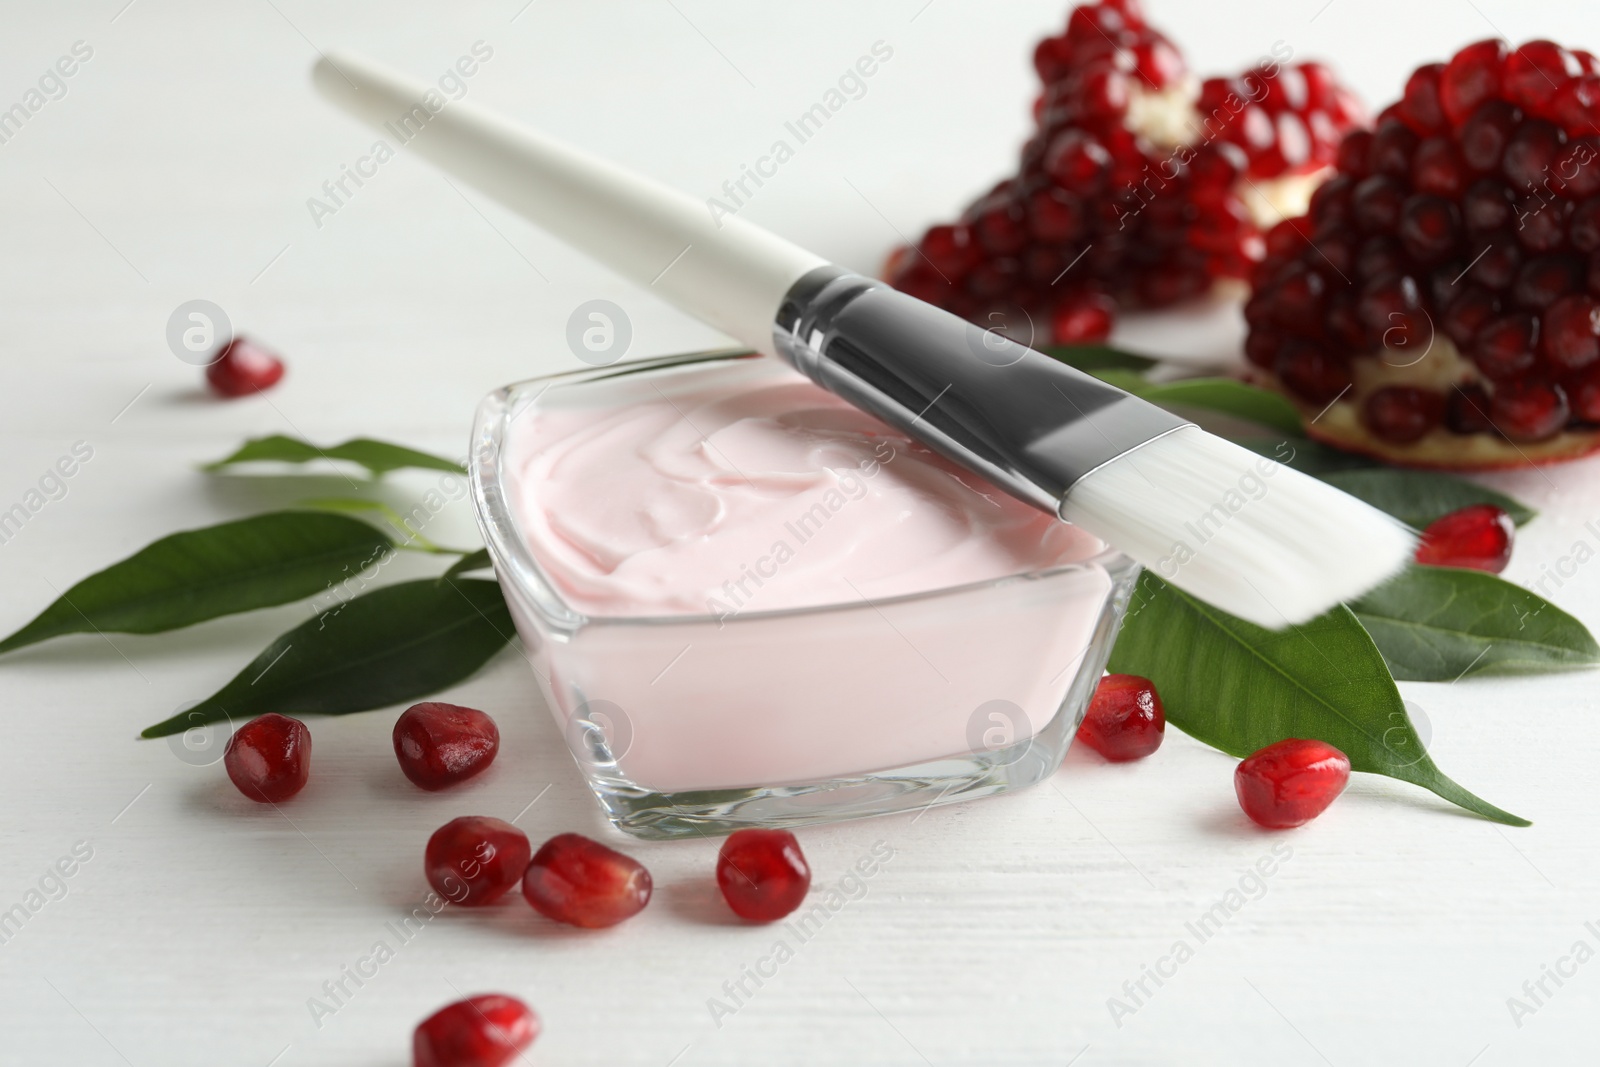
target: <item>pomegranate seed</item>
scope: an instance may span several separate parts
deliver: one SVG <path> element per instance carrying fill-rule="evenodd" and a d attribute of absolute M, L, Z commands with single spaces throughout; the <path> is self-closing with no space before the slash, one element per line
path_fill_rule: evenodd
<path fill-rule="evenodd" d="M 1163 706 L 1153 683 L 1147 679 L 1136 675 L 1110 674 L 1101 679 L 1077 732 L 1078 739 L 1108 760 L 1115 762 L 1131 761 L 1149 756 L 1159 748 L 1164 736 L 1165 718 Z"/>
<path fill-rule="evenodd" d="M 1424 135 L 1444 126 L 1444 115 L 1439 98 L 1439 80 L 1445 68 L 1444 64 L 1434 63 L 1417 68 L 1407 81 L 1401 105 L 1401 116 L 1414 131 Z"/>
<path fill-rule="evenodd" d="M 1497 316 L 1500 310 L 1499 302 L 1490 291 L 1475 285 L 1467 285 L 1447 307 L 1440 323 L 1442 331 L 1460 348 L 1466 348 L 1484 325 Z"/>
<path fill-rule="evenodd" d="M 1582 288 L 1584 280 L 1583 264 L 1564 256 L 1540 256 L 1527 261 L 1519 271 L 1512 288 L 1513 299 L 1523 308 L 1534 311 L 1544 310 L 1566 295 Z"/>
<path fill-rule="evenodd" d="M 1588 423 L 1600 423 L 1600 365 L 1591 365 L 1588 369 L 1575 376 L 1571 381 L 1568 389 L 1571 407 L 1574 415 Z"/>
<path fill-rule="evenodd" d="M 1352 206 L 1355 219 L 1365 232 L 1391 233 L 1398 224 L 1406 192 L 1403 186 L 1393 178 L 1385 175 L 1374 175 L 1363 180 L 1355 187 L 1352 197 Z"/>
<path fill-rule="evenodd" d="M 1506 143 L 1501 162 L 1501 171 L 1515 190 L 1538 189 L 1550 179 L 1552 169 L 1565 145 L 1565 136 L 1561 130 L 1547 122 L 1534 120 L 1522 122 Z"/>
<path fill-rule="evenodd" d="M 1506 147 L 1518 126 L 1518 115 L 1513 106 L 1501 100 L 1491 100 L 1475 111 L 1458 132 L 1457 139 L 1463 158 L 1470 167 L 1482 174 L 1499 170 Z"/>
<path fill-rule="evenodd" d="M 1453 388 L 1447 402 L 1446 423 L 1453 433 L 1462 434 L 1488 433 L 1495 429 L 1488 415 L 1491 403 L 1488 393 L 1481 384 L 1473 383 Z"/>
<path fill-rule="evenodd" d="M 1421 142 L 1412 158 L 1411 183 L 1418 192 L 1433 194 L 1453 200 L 1461 195 L 1467 179 L 1466 165 L 1451 139 L 1443 137 L 1432 137 Z"/>
<path fill-rule="evenodd" d="M 510 823 L 492 817 L 468 816 L 455 819 L 441 827 L 430 837 L 425 852 L 425 874 L 430 885 L 444 898 L 455 905 L 478 906 L 494 903 L 517 885 L 528 868 L 532 848 L 525 834 Z"/>
<path fill-rule="evenodd" d="M 1368 169 L 1371 174 L 1402 178 L 1407 177 L 1411 170 L 1413 156 L 1419 143 L 1418 135 L 1402 122 L 1392 121 L 1379 128 L 1372 143 Z"/>
<path fill-rule="evenodd" d="M 1542 350 L 1548 363 L 1562 373 L 1578 371 L 1594 363 L 1600 356 L 1600 304 L 1587 295 L 1576 294 L 1562 297 L 1551 305 L 1542 320 Z"/>
<path fill-rule="evenodd" d="M 1574 208 L 1569 202 L 1548 203 L 1536 197 L 1530 197 L 1515 205 L 1513 209 L 1517 216 L 1516 240 L 1525 248 L 1533 252 L 1545 252 L 1556 251 L 1564 245 L 1569 213 Z"/>
<path fill-rule="evenodd" d="M 275 803 L 287 800 L 300 792 L 308 781 L 311 750 L 311 739 L 308 728 L 298 720 L 275 713 L 268 713 L 248 722 L 231 737 L 225 751 L 224 764 L 229 777 L 243 795 L 258 802 Z"/>
<path fill-rule="evenodd" d="M 731 834 L 721 847 L 716 870 L 717 883 L 730 908 L 740 917 L 753 922 L 770 923 L 790 914 L 803 902 L 811 884 L 811 872 L 795 836 L 786 830 L 744 829 Z"/>
<path fill-rule="evenodd" d="M 1278 353 L 1274 368 L 1276 374 L 1294 394 L 1307 402 L 1320 405 L 1330 402 L 1350 387 L 1351 379 L 1348 367 L 1313 342 L 1295 339 L 1284 344 Z"/>
<path fill-rule="evenodd" d="M 1454 204 L 1442 197 L 1418 194 L 1407 199 L 1402 208 L 1398 232 L 1403 246 L 1414 259 L 1423 264 L 1434 264 L 1442 261 L 1458 249 L 1462 229 L 1458 210 Z"/>
<path fill-rule="evenodd" d="M 1369 176 L 1367 162 L 1371 153 L 1371 146 L 1374 136 L 1370 131 L 1358 130 L 1347 135 L 1341 143 L 1336 156 L 1336 166 L 1340 172 L 1358 179 Z"/>
<path fill-rule="evenodd" d="M 1111 162 L 1111 155 L 1098 140 L 1081 130 L 1070 129 L 1057 136 L 1051 143 L 1045 157 L 1044 164 L 1047 173 L 1065 189 L 1078 196 L 1094 196 L 1105 187 Z"/>
<path fill-rule="evenodd" d="M 1489 416 L 1495 427 L 1510 440 L 1522 442 L 1535 442 L 1547 439 L 1558 433 L 1566 423 L 1570 413 L 1566 395 L 1560 386 L 1533 381 L 1503 382 L 1496 388 L 1490 403 Z"/>
<path fill-rule="evenodd" d="M 1415 554 L 1416 563 L 1427 565 L 1475 569 L 1497 574 L 1503 571 L 1510 559 L 1515 531 L 1514 523 L 1505 511 L 1490 504 L 1477 504 L 1451 512 L 1431 523 L 1424 529 Z"/>
<path fill-rule="evenodd" d="M 1487 323 L 1475 337 L 1469 354 L 1481 371 L 1492 379 L 1508 379 L 1522 374 L 1531 368 L 1535 362 L 1538 321 L 1530 314 L 1518 312 L 1502 316 Z"/>
<path fill-rule="evenodd" d="M 402 771 L 413 783 L 426 790 L 439 790 L 466 780 L 485 770 L 493 761 L 498 750 L 499 734 L 494 720 L 483 711 L 441 702 L 425 702 L 414 705 L 401 715 L 394 726 L 392 737 L 394 749 Z"/>
<path fill-rule="evenodd" d="M 1491 233 L 1509 228 L 1515 220 L 1513 206 L 1516 199 L 1510 189 L 1501 182 L 1492 178 L 1485 178 L 1477 181 L 1468 188 L 1462 200 L 1462 211 L 1468 229 L 1475 234 Z"/>
<path fill-rule="evenodd" d="M 1525 44 L 1511 52 L 1505 61 L 1503 75 L 1503 91 L 1508 98 L 1533 116 L 1548 117 L 1553 113 L 1552 103 L 1561 89 L 1583 71 L 1575 57 L 1565 49 L 1551 41 L 1537 40 Z"/>
<path fill-rule="evenodd" d="M 413 1041 L 414 1067 L 505 1067 L 533 1044 L 541 1029 L 539 1019 L 525 1003 L 513 997 L 496 994 L 482 994 L 448 1005 L 417 1025 Z"/>
<path fill-rule="evenodd" d="M 1445 397 L 1434 391 L 1415 387 L 1391 386 L 1378 389 L 1368 396 L 1363 405 L 1363 422 L 1372 433 L 1381 439 L 1396 444 L 1407 444 L 1417 441 L 1441 423 L 1445 412 Z"/>
<path fill-rule="evenodd" d="M 277 383 L 285 374 L 285 367 L 278 355 L 243 337 L 236 337 L 227 344 L 205 370 L 207 380 L 213 391 L 225 397 L 240 397 L 263 391 Z"/>
<path fill-rule="evenodd" d="M 1008 202 L 997 205 L 979 216 L 973 225 L 978 244 L 985 250 L 994 255 L 1011 255 L 1021 250 L 1027 244 L 1027 233 L 1024 213 L 1020 207 Z"/>
<path fill-rule="evenodd" d="M 1300 826 L 1322 813 L 1346 787 L 1350 773 L 1350 761 L 1340 750 L 1319 740 L 1290 738 L 1265 747 L 1243 760 L 1235 770 L 1235 789 L 1241 808 L 1252 821 L 1265 828 L 1284 829 Z"/>
<path fill-rule="evenodd" d="M 653 882 L 647 869 L 632 858 L 576 833 L 564 833 L 549 839 L 534 855 L 523 879 L 522 893 L 534 909 L 552 920 L 584 928 L 607 928 L 635 915 L 649 903 Z"/>
<path fill-rule="evenodd" d="M 931 227 L 924 235 L 919 245 L 922 253 L 938 272 L 953 279 L 965 276 L 982 259 L 982 251 L 977 247 L 971 227 L 964 224 Z"/>
<path fill-rule="evenodd" d="M 1033 238 L 1048 245 L 1058 245 L 1073 241 L 1085 234 L 1088 220 L 1081 200 L 1061 189 L 1055 187 L 1038 190 L 1029 197 L 1027 209 L 1029 231 Z"/>
<path fill-rule="evenodd" d="M 1109 336 L 1113 324 L 1115 305 L 1109 297 L 1094 292 L 1063 298 L 1057 305 L 1052 317 L 1052 332 L 1056 344 L 1079 344 L 1103 341 Z"/>
<path fill-rule="evenodd" d="M 1493 290 L 1508 289 L 1514 280 L 1521 261 L 1521 255 L 1515 243 L 1504 235 L 1495 235 L 1484 239 L 1488 242 L 1470 271 L 1470 277 L 1475 281 Z"/>
<path fill-rule="evenodd" d="M 1484 102 L 1499 95 L 1507 53 L 1506 46 L 1497 38 L 1473 44 L 1459 51 L 1446 66 L 1439 79 L 1440 103 L 1445 114 L 1453 124 L 1460 125 Z"/>
<path fill-rule="evenodd" d="M 1551 103 L 1547 116 L 1561 126 L 1570 137 L 1579 137 L 1594 131 L 1596 113 L 1600 113 L 1600 79 L 1593 71 L 1571 80 L 1557 91 Z"/>
<path fill-rule="evenodd" d="M 1592 252 L 1600 247 L 1600 197 L 1592 197 L 1577 205 L 1568 225 L 1568 243 L 1574 250 L 1584 253 Z"/>

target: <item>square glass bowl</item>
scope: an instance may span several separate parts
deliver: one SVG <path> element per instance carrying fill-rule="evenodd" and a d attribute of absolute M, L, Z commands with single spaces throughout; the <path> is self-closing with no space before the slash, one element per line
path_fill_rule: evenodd
<path fill-rule="evenodd" d="M 517 483 L 517 422 L 550 410 L 605 409 L 693 390 L 709 382 L 792 373 L 775 361 L 747 353 L 713 352 L 622 363 L 513 384 L 488 395 L 478 410 L 469 462 L 475 509 L 498 578 L 546 701 L 584 776 L 615 826 L 639 837 L 664 838 L 858 818 L 977 798 L 1037 783 L 1053 773 L 1064 756 L 1103 670 L 1138 573 L 1138 565 L 1111 549 L 1082 562 L 893 598 L 733 615 L 587 616 L 563 599 L 519 528 L 520 494 L 538 494 L 540 486 Z"/>

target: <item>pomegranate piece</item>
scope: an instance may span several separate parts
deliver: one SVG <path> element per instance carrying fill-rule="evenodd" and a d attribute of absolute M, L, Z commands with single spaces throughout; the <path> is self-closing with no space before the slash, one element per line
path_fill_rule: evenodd
<path fill-rule="evenodd" d="M 619 923 L 643 910 L 652 894 L 652 880 L 648 870 L 632 858 L 576 833 L 564 833 L 551 838 L 534 854 L 523 879 L 522 893 L 534 909 L 552 920 L 584 928 L 603 928 Z"/>
<path fill-rule="evenodd" d="M 1077 732 L 1077 738 L 1109 761 L 1120 762 L 1144 758 L 1158 749 L 1164 737 L 1165 715 L 1160 698 L 1151 680 L 1136 675 L 1110 674 L 1101 679 Z"/>
<path fill-rule="evenodd" d="M 1284 829 L 1303 825 L 1324 811 L 1345 788 L 1350 774 L 1350 761 L 1340 750 L 1319 740 L 1290 738 L 1268 745 L 1240 762 L 1235 772 L 1235 789 L 1241 808 L 1252 821 L 1265 828 Z"/>
<path fill-rule="evenodd" d="M 527 870 L 531 857 L 531 846 L 525 834 L 510 823 L 493 817 L 468 816 L 455 819 L 441 827 L 429 838 L 425 853 L 424 869 L 429 884 L 444 898 L 455 905 L 478 906 L 493 903 L 517 885 Z"/>
<path fill-rule="evenodd" d="M 482 772 L 493 762 L 498 750 L 499 734 L 494 720 L 481 710 L 440 702 L 423 702 L 410 707 L 397 720 L 392 733 L 393 745 L 400 767 L 407 778 L 425 790 L 436 791 L 464 781 Z"/>
<path fill-rule="evenodd" d="M 740 917 L 753 922 L 770 923 L 790 914 L 803 902 L 811 883 L 810 869 L 794 835 L 786 830 L 744 829 L 731 834 L 720 849 L 716 870 L 717 883 L 730 908 Z"/>
<path fill-rule="evenodd" d="M 263 391 L 274 385 L 284 376 L 285 366 L 279 356 L 243 336 L 231 340 L 205 369 L 206 378 L 213 391 L 224 397 L 240 397 Z"/>
<path fill-rule="evenodd" d="M 891 285 L 989 328 L 996 312 L 1033 323 L 1035 342 L 1078 343 L 1105 338 L 1117 307 L 1162 307 L 1205 294 L 1221 279 L 1245 279 L 1264 253 L 1262 230 L 1280 216 L 1276 204 L 1310 194 L 1300 179 L 1332 165 L 1340 136 L 1365 121 L 1358 103 L 1321 64 L 1266 61 L 1240 76 L 1192 80 L 1177 49 L 1125 0 L 1103 0 L 1074 7 L 1063 33 L 1040 42 L 1033 58 L 1044 87 L 1035 105 L 1036 130 L 1023 149 L 1019 170 L 969 206 L 957 222 L 930 227 L 914 248 L 892 254 L 884 272 Z M 1419 123 L 1440 112 L 1436 86 L 1418 83 L 1413 104 Z M 1393 134 L 1380 151 L 1386 168 L 1409 152 L 1403 137 Z"/>
<path fill-rule="evenodd" d="M 229 777 L 241 793 L 253 800 L 264 803 L 280 803 L 296 795 L 308 782 L 311 751 L 311 738 L 308 728 L 298 720 L 275 713 L 269 713 L 249 721 L 231 737 L 225 751 L 224 764 Z"/>
<path fill-rule="evenodd" d="M 1446 64 L 1427 64 L 1413 73 L 1400 100 L 1381 114 L 1375 130 L 1348 133 L 1336 155 L 1338 172 L 1313 195 L 1307 216 L 1280 225 L 1315 238 L 1308 242 L 1268 241 L 1267 257 L 1253 274 L 1245 351 L 1254 379 L 1287 395 L 1307 418 L 1307 433 L 1322 442 L 1397 463 L 1456 469 L 1491 469 L 1570 459 L 1600 447 L 1600 323 L 1600 81 L 1581 54 L 1543 40 L 1512 50 L 1493 40 L 1467 46 Z M 1319 273 L 1322 292 L 1309 302 L 1306 276 Z"/>
<path fill-rule="evenodd" d="M 1514 523 L 1505 511 L 1493 505 L 1479 503 L 1448 513 L 1428 525 L 1423 532 L 1414 558 L 1418 564 L 1476 569 L 1493 573 L 1502 573 L 1511 556 L 1515 532 Z"/>
<path fill-rule="evenodd" d="M 540 1033 L 540 1020 L 527 1004 L 514 997 L 498 994 L 481 994 L 448 1005 L 420 1023 L 413 1034 L 413 1067 L 505 1067 L 531 1046 Z"/>

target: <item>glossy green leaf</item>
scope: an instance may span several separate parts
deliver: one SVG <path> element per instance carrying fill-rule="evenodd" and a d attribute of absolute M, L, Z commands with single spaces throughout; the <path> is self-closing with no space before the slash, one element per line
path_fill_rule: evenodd
<path fill-rule="evenodd" d="M 214 471 L 244 463 L 266 461 L 296 463 L 304 463 L 319 459 L 340 460 L 356 463 L 378 476 L 402 468 L 415 468 L 462 473 L 464 468 L 454 461 L 399 445 L 368 438 L 356 438 L 324 448 L 300 439 L 283 435 L 273 435 L 249 440 L 230 456 L 206 465 L 203 470 Z"/>
<path fill-rule="evenodd" d="M 89 632 L 154 633 L 176 629 L 217 617 L 295 601 L 316 594 L 378 560 L 394 548 L 390 538 L 367 523 L 343 516 L 310 511 L 287 511 L 269 513 L 164 537 L 124 560 L 79 581 L 27 625 L 0 643 L 0 653 L 60 635 Z"/>
<path fill-rule="evenodd" d="M 1103 371 L 1114 370 L 1136 372 L 1143 372 L 1157 365 L 1158 360 L 1097 344 L 1041 346 L 1039 350 L 1055 359 L 1081 370 L 1099 375 Z"/>
<path fill-rule="evenodd" d="M 465 555 L 451 566 L 444 574 L 443 578 L 453 578 L 459 575 L 492 567 L 492 560 L 486 548 Z"/>
<path fill-rule="evenodd" d="M 1516 673 L 1590 666 L 1600 662 L 1600 647 L 1581 622 L 1528 590 L 1493 575 L 1475 570 L 1414 566 L 1349 606 L 1376 642 L 1394 677 L 1404 680 L 1452 681 L 1472 672 Z"/>
<path fill-rule="evenodd" d="M 1518 526 L 1529 521 L 1538 513 L 1510 497 L 1462 478 L 1440 472 L 1383 467 L 1322 472 L 1318 477 L 1392 515 L 1419 530 L 1446 513 L 1474 504 L 1487 503 L 1503 508 Z"/>
<path fill-rule="evenodd" d="M 496 582 L 474 579 L 428 579 L 385 586 L 353 598 L 281 635 L 223 688 L 199 704 L 142 732 L 144 737 L 160 737 L 226 718 L 236 722 L 270 711 L 286 714 L 345 714 L 408 702 L 434 693 L 470 676 L 511 638 L 515 628 Z"/>
<path fill-rule="evenodd" d="M 1240 620 L 1193 598 L 1146 572 L 1140 579 L 1132 608 L 1111 656 L 1110 670 L 1150 677 L 1161 694 L 1168 721 L 1204 742 L 1240 758 L 1287 737 L 1318 738 L 1346 752 L 1355 770 L 1381 774 L 1421 786 L 1470 811 L 1512 826 L 1527 822 L 1484 801 L 1445 776 L 1425 753 L 1379 650 L 1351 612 L 1342 606 L 1308 623 L 1281 631 L 1270 631 Z"/>

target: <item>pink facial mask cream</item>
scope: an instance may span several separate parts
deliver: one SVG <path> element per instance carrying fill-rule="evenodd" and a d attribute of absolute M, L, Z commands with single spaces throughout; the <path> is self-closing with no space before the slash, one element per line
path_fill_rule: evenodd
<path fill-rule="evenodd" d="M 679 358 L 516 385 L 491 396 L 480 413 L 474 459 L 480 519 L 531 662 L 578 761 L 618 826 L 648 836 L 850 817 L 993 793 L 1040 779 L 1058 764 L 1101 670 L 1137 568 L 1092 536 L 1017 501 L 774 361 L 756 358 Z"/>

